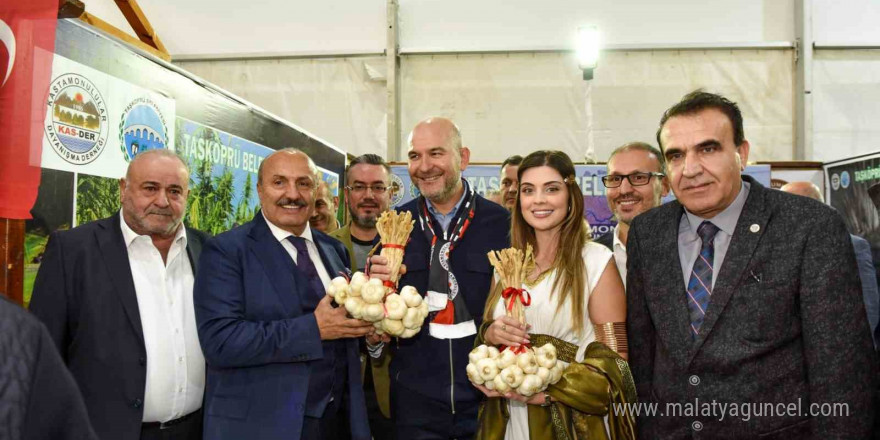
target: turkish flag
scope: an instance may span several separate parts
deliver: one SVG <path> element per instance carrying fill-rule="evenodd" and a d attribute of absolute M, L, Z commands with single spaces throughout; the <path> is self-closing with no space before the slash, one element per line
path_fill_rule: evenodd
<path fill-rule="evenodd" d="M 46 102 L 51 75 L 57 17 L 59 5 L 58 0 L 14 0 L 0 2 L 0 218 L 21 219 L 31 219 L 30 211 L 36 199 L 40 180 L 43 131 L 42 127 L 46 114 Z"/>

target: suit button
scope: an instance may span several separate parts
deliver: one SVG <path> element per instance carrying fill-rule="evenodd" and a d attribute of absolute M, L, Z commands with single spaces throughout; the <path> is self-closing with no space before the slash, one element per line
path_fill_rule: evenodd
<path fill-rule="evenodd" d="M 688 379 L 690 385 L 695 386 L 699 385 L 701 381 L 699 377 L 697 375 L 693 375 L 689 377 L 689 381 Z"/>
<path fill-rule="evenodd" d="M 142 401 L 139 397 L 132 402 L 132 406 L 137 409 L 140 409 L 142 406 Z"/>
<path fill-rule="evenodd" d="M 138 361 L 141 366 L 147 365 L 146 364 L 146 358 L 144 357 L 140 357 Z"/>

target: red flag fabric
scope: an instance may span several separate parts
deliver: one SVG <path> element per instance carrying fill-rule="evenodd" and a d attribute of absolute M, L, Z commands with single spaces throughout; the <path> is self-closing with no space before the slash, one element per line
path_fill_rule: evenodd
<path fill-rule="evenodd" d="M 58 0 L 17 0 L 0 2 L 0 218 L 21 219 L 31 219 L 30 212 L 36 199 L 40 180 L 43 131 L 42 127 L 46 114 L 46 101 L 51 75 L 57 17 L 59 4 Z"/>

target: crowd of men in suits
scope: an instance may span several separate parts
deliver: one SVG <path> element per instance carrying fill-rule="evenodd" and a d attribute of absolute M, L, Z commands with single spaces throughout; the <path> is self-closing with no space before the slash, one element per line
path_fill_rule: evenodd
<path fill-rule="evenodd" d="M 0 302 L 0 312 L 30 324 L 17 326 L 35 342 L 33 392 L 44 393 L 46 379 L 60 384 L 52 391 L 71 411 L 36 424 L 21 410 L 19 425 L 36 434 L 10 438 L 186 439 L 361 439 L 470 438 L 476 430 L 480 395 L 466 378 L 467 352 L 472 348 L 493 274 L 486 252 L 508 247 L 509 211 L 517 198 L 517 156 L 502 164 L 498 205 L 476 194 L 461 176 L 471 157 L 458 129 L 448 118 L 421 120 L 409 137 L 409 174 L 422 196 L 397 209 L 412 212 L 417 224 L 405 249 L 405 273 L 399 284 L 434 291 L 434 279 L 452 274 L 459 281 L 448 301 L 455 313 L 433 313 L 419 335 L 395 342 L 332 304 L 324 292 L 332 278 L 373 265 L 384 271 L 383 257 L 370 256 L 377 242 L 376 218 L 391 206 L 390 168 L 378 155 L 360 156 L 346 168 L 344 202 L 351 221 L 340 227 L 331 215 L 337 202 L 322 188 L 315 163 L 302 150 L 280 149 L 261 162 L 257 183 L 261 209 L 250 222 L 212 238 L 182 224 L 190 178 L 184 162 L 168 150 L 150 150 L 135 157 L 120 184 L 122 207 L 117 215 L 51 235 L 34 288 L 31 311 L 44 325 Z M 861 279 L 852 240 L 839 213 L 819 201 L 770 189 L 742 174 L 750 151 L 738 106 L 720 95 L 695 91 L 664 112 L 657 133 L 658 148 L 641 141 L 624 145 L 612 152 L 603 181 L 617 227 L 597 240 L 610 248 L 626 285 L 629 362 L 641 402 L 663 405 L 688 402 L 846 404 L 847 414 L 780 413 L 749 419 L 690 413 L 639 417 L 637 428 L 642 438 L 870 438 L 876 417 L 877 358 L 871 336 L 877 324 L 876 280 Z M 455 245 L 442 269 L 435 264 L 434 245 L 438 239 Z M 671 189 L 677 200 L 660 204 Z"/>

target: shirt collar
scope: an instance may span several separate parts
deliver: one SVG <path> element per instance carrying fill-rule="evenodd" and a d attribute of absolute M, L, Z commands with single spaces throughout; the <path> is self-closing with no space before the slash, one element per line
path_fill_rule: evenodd
<path fill-rule="evenodd" d="M 282 242 L 291 236 L 296 236 L 296 235 L 281 228 L 275 225 L 270 221 L 263 215 L 264 218 L 272 234 L 276 239 L 277 241 Z M 308 222 L 306 222 L 306 226 L 302 234 L 298 236 L 308 241 L 314 243 L 313 236 L 310 226 Z"/>
<path fill-rule="evenodd" d="M 139 235 L 129 227 L 125 221 L 121 209 L 119 212 L 120 224 L 126 248 L 130 247 L 133 242 L 140 237 L 148 237 L 152 243 L 152 239 L 147 235 Z M 185 227 L 181 224 L 174 238 L 174 243 L 179 243 L 183 246 L 186 246 L 187 242 L 185 231 Z"/>
<path fill-rule="evenodd" d="M 691 231 L 696 234 L 697 229 L 702 222 L 707 220 L 710 221 L 722 231 L 731 236 L 732 236 L 750 190 L 750 184 L 743 179 L 740 191 L 734 201 L 719 214 L 710 219 L 705 219 L 694 214 L 685 209 L 686 214 Z"/>
<path fill-rule="evenodd" d="M 438 212 L 435 208 L 434 204 L 426 196 L 425 198 L 428 209 L 431 214 L 436 217 L 443 216 L 452 216 L 456 215 L 462 204 L 468 192 L 468 184 L 466 180 L 462 178 L 461 180 L 463 184 L 463 192 L 460 198 L 452 210 L 447 214 L 442 214 Z"/>
<path fill-rule="evenodd" d="M 616 225 L 613 232 L 613 248 L 615 249 L 619 247 L 623 250 L 625 251 L 626 247 L 620 239 L 618 235 L 619 227 L 619 225 Z"/>

